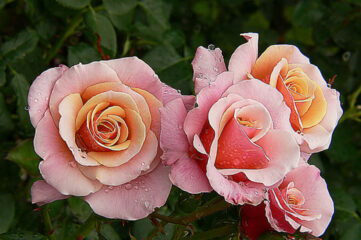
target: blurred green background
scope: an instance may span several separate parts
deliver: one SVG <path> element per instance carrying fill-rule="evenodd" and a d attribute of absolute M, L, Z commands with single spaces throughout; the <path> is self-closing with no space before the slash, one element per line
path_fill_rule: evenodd
<path fill-rule="evenodd" d="M 87 204 L 75 197 L 48 205 L 53 229 L 43 225 L 46 214 L 30 203 L 29 187 L 39 176 L 37 165 L 40 160 L 34 152 L 32 142 L 34 131 L 29 121 L 27 109 L 27 92 L 32 81 L 45 69 L 62 64 L 69 66 L 107 58 L 116 58 L 136 55 L 148 63 L 157 73 L 161 80 L 187 94 L 192 94 L 192 69 L 190 63 L 197 47 L 212 44 L 221 48 L 227 62 L 235 48 L 245 42 L 238 34 L 245 32 L 259 32 L 259 53 L 269 45 L 280 43 L 294 44 L 320 68 L 326 80 L 335 77 L 332 87 L 340 91 L 344 116 L 334 133 L 330 149 L 312 156 L 310 161 L 321 169 L 322 176 L 326 179 L 330 193 L 335 203 L 335 213 L 332 221 L 322 239 L 361 239 L 361 96 L 361 0 L 290 1 L 286 0 L 205 0 L 201 1 L 183 0 L 35 0 L 0 0 L 0 201 L 0 239 L 45 239 L 50 236 L 59 239 L 71 239 L 73 232 L 85 231 L 85 222 L 92 213 Z M 199 239 L 237 239 L 239 218 L 237 206 L 194 222 L 193 228 L 184 229 L 184 238 Z M 113 221 L 100 218 L 86 239 L 150 239 L 158 230 L 149 219 L 132 222 Z M 213 195 L 197 197 L 184 193 L 174 187 L 166 206 L 160 210 L 167 214 L 174 212 L 181 216 L 190 213 Z M 166 235 L 160 234 L 152 239 L 172 239 L 172 234 L 177 228 L 173 223 L 165 226 Z M 217 235 L 207 234 L 211 229 L 219 229 L 227 225 L 235 227 L 233 231 Z M 264 239 L 286 239 L 287 235 L 273 234 Z M 310 236 L 296 236 L 306 240 Z"/>

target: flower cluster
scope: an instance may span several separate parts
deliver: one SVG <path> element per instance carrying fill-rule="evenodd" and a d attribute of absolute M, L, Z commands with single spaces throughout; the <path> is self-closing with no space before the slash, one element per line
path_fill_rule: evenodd
<path fill-rule="evenodd" d="M 32 84 L 29 94 L 30 118 L 36 130 L 34 145 L 36 152 L 43 160 L 39 166 L 43 179 L 34 183 L 32 190 L 32 202 L 42 204 L 73 196 L 82 196 L 97 214 L 110 218 L 118 218 L 132 220 L 143 218 L 166 203 L 172 184 L 192 194 L 215 191 L 228 202 L 237 205 L 242 205 L 242 228 L 251 239 L 256 239 L 263 231 L 271 229 L 292 234 L 297 230 L 319 236 L 325 231 L 333 214 L 333 202 L 318 169 L 306 162 L 311 154 L 328 148 L 334 128 L 342 114 L 338 92 L 327 85 L 320 72 L 294 45 L 272 45 L 258 57 L 258 35 L 254 33 L 241 35 L 248 41 L 236 49 L 231 58 L 227 69 L 220 49 L 199 47 L 192 62 L 194 73 L 193 78 L 196 96 L 183 96 L 174 89 L 162 83 L 151 68 L 136 57 L 90 63 L 69 68 L 62 66 L 45 71 Z"/>

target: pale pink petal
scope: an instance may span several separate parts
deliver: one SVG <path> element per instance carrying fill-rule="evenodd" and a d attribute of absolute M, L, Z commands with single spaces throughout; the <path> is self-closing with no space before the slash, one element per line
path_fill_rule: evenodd
<path fill-rule="evenodd" d="M 256 142 L 255 143 L 262 147 L 262 148 L 270 160 L 268 167 L 263 169 L 253 170 L 243 170 L 248 179 L 252 181 L 261 183 L 266 186 L 270 186 L 276 183 L 282 179 L 288 172 L 297 167 L 300 157 L 299 147 L 297 142 L 293 137 L 291 133 L 281 130 L 270 130 L 267 134 Z"/>
<path fill-rule="evenodd" d="M 168 178 L 169 170 L 168 168 L 160 164 L 155 170 L 148 174 L 141 176 L 134 180 L 121 186 L 115 187 L 105 186 L 97 192 L 89 195 L 84 198 L 90 205 L 94 212 L 102 216 L 109 218 L 115 218 L 127 220 L 136 220 L 144 218 L 154 211 L 154 208 L 160 207 L 164 205 L 168 197 L 172 185 Z"/>
<path fill-rule="evenodd" d="M 65 195 L 84 196 L 97 191 L 103 186 L 98 181 L 89 179 L 82 174 L 78 168 L 73 156 L 70 152 L 63 152 L 51 155 L 44 161 L 40 162 L 39 167 L 41 174 L 46 182 L 52 186 L 56 189 L 61 193 Z"/>
<path fill-rule="evenodd" d="M 210 185 L 205 173 L 194 160 L 189 158 L 186 153 L 172 166 L 171 171 L 169 177 L 173 184 L 185 191 L 193 194 L 197 194 L 203 192 L 208 192 L 212 191 L 212 187 Z"/>
<path fill-rule="evenodd" d="M 160 109 L 161 115 L 161 125 L 160 146 L 163 151 L 162 159 L 164 163 L 168 165 L 172 164 L 183 155 L 188 152 L 189 148 L 189 144 L 186 136 L 184 132 L 183 127 L 184 120 L 187 114 L 183 101 L 179 98 L 178 98 L 170 102 Z"/>
<path fill-rule="evenodd" d="M 224 177 L 214 166 L 209 160 L 207 167 L 207 175 L 209 182 L 212 187 L 216 192 L 224 197 L 226 201 L 235 204 L 239 204 L 241 205 L 246 204 L 250 204 L 255 206 L 261 203 L 265 198 L 265 188 L 262 184 L 249 182 L 245 183 L 241 182 L 237 183 Z"/>
<path fill-rule="evenodd" d="M 320 71 L 317 66 L 309 64 L 294 64 L 293 67 L 301 67 L 308 77 L 316 82 L 321 88 L 327 103 L 327 109 L 326 114 L 322 120 L 319 124 L 304 131 L 304 137 L 305 143 L 301 146 L 301 150 L 310 153 L 318 152 L 324 150 L 328 148 L 330 144 L 333 132 L 338 122 L 341 117 L 343 112 L 341 106 L 340 100 L 340 96 L 339 92 L 334 89 L 329 88 Z"/>
<path fill-rule="evenodd" d="M 222 95 L 225 96 L 232 94 L 237 94 L 241 96 L 246 99 L 251 99 L 255 100 L 264 105 L 269 112 L 271 116 L 274 129 L 283 129 L 289 131 L 293 133 L 294 132 L 289 121 L 290 115 L 290 109 L 286 105 L 283 100 L 282 94 L 278 92 L 275 88 L 256 79 L 252 79 L 250 80 L 245 80 L 228 88 L 226 92 Z"/>
<path fill-rule="evenodd" d="M 326 229 L 330 222 L 334 211 L 334 205 L 331 197 L 328 191 L 326 182 L 320 175 L 320 171 L 314 166 L 310 165 L 308 166 L 302 166 L 298 168 L 287 174 L 286 178 L 282 184 L 286 184 L 290 182 L 294 182 L 296 188 L 301 191 L 305 198 L 305 202 L 302 206 L 302 208 L 309 209 L 308 213 L 312 215 L 321 215 L 322 218 L 311 221 L 307 221 L 301 220 L 297 222 L 308 229 L 311 229 L 313 235 L 318 236 L 322 235 Z"/>
<path fill-rule="evenodd" d="M 187 111 L 193 108 L 194 106 L 195 101 L 195 97 L 190 95 L 183 95 L 175 89 L 165 84 L 163 84 L 162 91 L 162 99 L 163 105 L 165 105 L 173 100 L 177 98 L 181 98 Z"/>
<path fill-rule="evenodd" d="M 35 79 L 30 87 L 28 97 L 29 112 L 31 123 L 36 128 L 38 123 L 48 108 L 49 99 L 55 83 L 63 74 L 68 68 L 64 65 L 60 65 L 59 67 L 52 68 L 45 71 Z"/>
<path fill-rule="evenodd" d="M 44 115 L 44 116 L 39 122 L 35 130 L 34 143 L 34 148 L 36 152 L 41 158 L 45 159 L 54 154 L 61 152 L 65 152 L 69 150 L 67 146 L 59 134 L 59 131 L 54 122 L 48 109 Z"/>
<path fill-rule="evenodd" d="M 239 46 L 233 53 L 230 59 L 229 64 L 229 70 L 235 73 L 234 83 L 244 80 L 248 79 L 247 74 L 251 72 L 253 66 L 258 56 L 258 33 L 244 33 L 246 34 L 241 34 L 248 42 Z"/>
<path fill-rule="evenodd" d="M 79 111 L 82 108 L 83 104 L 80 94 L 76 93 L 77 94 L 71 94 L 64 98 L 60 104 L 59 108 L 59 112 L 61 116 L 59 123 L 59 131 L 60 135 L 65 142 L 72 153 L 76 161 L 81 164 L 87 166 L 97 166 L 100 164 L 90 157 L 77 146 L 75 138 L 76 128 L 76 118 Z"/>
<path fill-rule="evenodd" d="M 125 57 L 127 58 L 122 58 L 111 60 L 106 61 L 102 61 L 102 63 L 106 64 L 115 71 L 120 81 L 126 85 L 133 88 L 139 88 L 144 90 L 150 93 L 160 100 L 162 99 L 162 84 L 152 68 L 143 61 L 136 57 Z"/>
<path fill-rule="evenodd" d="M 216 80 L 211 84 L 200 91 L 197 96 L 197 101 L 198 107 L 191 110 L 188 114 L 185 120 L 184 126 L 184 130 L 187 136 L 189 143 L 193 144 L 193 135 L 201 133 L 203 127 L 207 120 L 209 110 L 212 106 L 232 84 L 233 78 L 233 73 L 229 72 L 225 72 L 219 75 L 218 75 Z"/>
<path fill-rule="evenodd" d="M 217 75 L 227 70 L 226 68 L 222 54 L 222 51 L 218 48 L 213 50 L 202 47 L 198 47 L 196 53 L 192 62 L 193 70 L 193 80 L 195 84 L 195 93 L 198 94 L 200 90 L 207 86 L 216 79 Z"/>
<path fill-rule="evenodd" d="M 117 167 L 96 166 L 92 167 L 88 166 L 87 167 L 79 166 L 80 170 L 87 176 L 90 178 L 99 180 L 102 184 L 115 186 L 123 184 L 135 179 L 144 171 L 147 171 L 155 158 L 157 154 L 158 145 L 158 141 L 155 135 L 152 131 L 149 131 L 146 138 L 144 143 L 140 152 L 136 155 L 129 161 Z"/>
<path fill-rule="evenodd" d="M 49 105 L 54 121 L 57 126 L 60 118 L 58 107 L 63 98 L 71 94 L 76 93 L 82 94 L 84 90 L 90 86 L 100 83 L 107 82 L 120 82 L 115 72 L 105 64 L 100 62 L 93 62 L 85 65 L 79 64 L 74 66 L 67 70 L 59 79 L 55 84 L 52 92 L 50 98 Z"/>
<path fill-rule="evenodd" d="M 31 188 L 31 193 L 32 203 L 35 204 L 35 203 L 39 205 L 39 206 L 58 200 L 60 200 L 68 198 L 69 196 L 64 195 L 59 192 L 54 188 L 43 180 L 39 180 L 35 182 L 34 182 Z"/>

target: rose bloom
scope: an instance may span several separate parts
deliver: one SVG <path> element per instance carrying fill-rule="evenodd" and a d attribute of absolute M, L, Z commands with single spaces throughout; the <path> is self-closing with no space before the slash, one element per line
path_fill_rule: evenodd
<path fill-rule="evenodd" d="M 160 82 L 159 78 L 147 64 L 135 57 L 96 62 L 84 65 L 80 64 L 69 68 L 63 65 L 46 71 L 37 77 L 30 88 L 28 99 L 30 119 L 35 129 L 34 146 L 36 153 L 42 158 L 39 167 L 43 179 L 34 183 L 31 190 L 33 203 L 43 204 L 70 196 L 83 196 L 95 213 L 110 218 L 118 218 L 131 220 L 143 218 L 165 203 L 171 188 L 171 183 L 168 177 L 169 169 L 160 163 L 161 151 L 159 147 L 160 123 L 160 107 L 169 100 L 180 97 L 177 91 Z"/>
<path fill-rule="evenodd" d="M 327 84 L 317 66 L 311 64 L 308 58 L 302 54 L 298 48 L 292 45 L 273 45 L 269 47 L 258 57 L 258 34 L 253 33 L 241 34 L 248 42 L 238 47 L 233 54 L 229 62 L 229 71 L 234 72 L 236 82 L 251 78 L 256 78 L 274 87 L 282 94 L 287 105 L 291 110 L 290 122 L 295 132 L 298 133 L 298 141 L 301 146 L 301 151 L 308 154 L 321 151 L 327 149 L 330 144 L 333 131 L 337 124 L 342 114 L 342 110 L 340 105 L 339 94 L 335 89 L 331 89 Z"/>
<path fill-rule="evenodd" d="M 255 239 L 265 231 L 272 229 L 281 232 L 293 233 L 298 229 L 302 232 L 308 232 L 317 237 L 323 234 L 330 222 L 334 211 L 334 207 L 333 202 L 327 189 L 327 185 L 324 179 L 320 175 L 320 171 L 314 166 L 304 164 L 288 173 L 282 183 L 276 188 L 269 190 L 266 201 L 262 204 L 256 207 L 250 206 L 245 206 L 242 210 L 242 228 L 251 239 Z"/>
<path fill-rule="evenodd" d="M 290 110 L 283 101 L 283 96 L 273 87 L 258 80 L 253 79 L 234 84 L 233 72 L 225 72 L 225 65 L 219 49 L 207 49 L 200 47 L 197 52 L 192 65 L 197 75 L 211 80 L 206 82 L 195 78 L 195 83 L 197 107 L 188 111 L 181 98 L 177 98 L 165 105 L 161 110 L 162 121 L 161 134 L 161 147 L 163 151 L 162 158 L 166 165 L 171 165 L 170 178 L 173 184 L 185 191 L 192 193 L 208 192 L 214 190 L 224 197 L 226 201 L 235 204 L 249 203 L 255 205 L 259 204 L 265 197 L 265 189 L 269 188 L 281 181 L 288 172 L 297 166 L 300 156 L 299 146 L 295 139 L 289 119 L 290 115 Z"/>

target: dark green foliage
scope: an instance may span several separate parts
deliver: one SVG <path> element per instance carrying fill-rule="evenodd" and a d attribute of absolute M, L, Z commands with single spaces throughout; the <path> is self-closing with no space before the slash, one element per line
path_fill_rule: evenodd
<path fill-rule="evenodd" d="M 281 43 L 294 44 L 318 66 L 327 81 L 336 75 L 333 87 L 340 91 L 345 116 L 335 131 L 329 150 L 312 156 L 310 162 L 321 169 L 335 203 L 334 218 L 322 239 L 360 239 L 361 235 L 361 116 L 361 70 L 361 4 L 359 0 L 324 0 L 320 1 L 306 0 L 291 1 L 283 0 L 230 0 L 226 1 L 208 0 L 67 0 L 0 0 L 0 205 L 0 239 L 18 239 L 41 240 L 53 236 L 57 239 L 80 239 L 81 234 L 87 233 L 87 240 L 105 239 L 109 240 L 128 239 L 171 239 L 174 235 L 186 239 L 237 239 L 242 236 L 239 230 L 239 207 L 231 207 L 193 222 L 191 227 L 162 222 L 153 218 L 149 218 L 133 222 L 106 219 L 93 215 L 88 204 L 75 197 L 49 204 L 45 209 L 49 212 L 53 228 L 50 232 L 45 226 L 43 210 L 30 203 L 30 188 L 32 183 L 41 177 L 37 166 L 40 160 L 34 151 L 32 141 L 34 133 L 27 111 L 27 95 L 30 83 L 43 71 L 60 64 L 71 66 L 80 62 L 84 64 L 99 59 L 137 56 L 149 64 L 157 73 L 161 80 L 186 94 L 193 94 L 191 61 L 198 46 L 214 45 L 221 48 L 226 62 L 237 47 L 246 41 L 238 35 L 244 32 L 259 32 L 259 50 L 260 54 L 268 45 Z M 218 195 L 214 193 L 193 196 L 174 187 L 167 203 L 158 213 L 182 218 L 188 216 Z M 288 234 L 268 232 L 261 239 L 288 239 Z M 296 233 L 293 239 L 313 239 L 309 236 Z M 90 232 L 83 226 L 91 226 Z"/>

